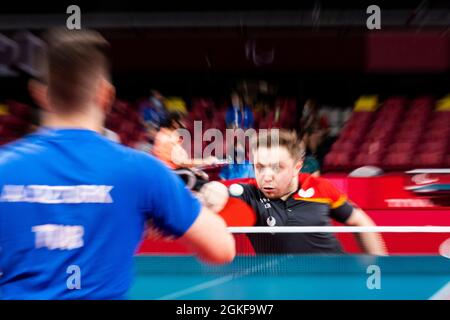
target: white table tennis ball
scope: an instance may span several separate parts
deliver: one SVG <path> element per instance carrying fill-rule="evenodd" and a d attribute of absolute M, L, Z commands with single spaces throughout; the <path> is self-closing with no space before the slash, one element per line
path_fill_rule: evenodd
<path fill-rule="evenodd" d="M 233 196 L 241 196 L 243 194 L 244 190 L 244 188 L 239 184 L 233 184 L 229 186 L 229 193 Z"/>

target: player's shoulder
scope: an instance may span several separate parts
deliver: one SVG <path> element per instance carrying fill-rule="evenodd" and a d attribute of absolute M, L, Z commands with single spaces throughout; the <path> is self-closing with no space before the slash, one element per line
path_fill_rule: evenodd
<path fill-rule="evenodd" d="M 4 145 L 0 146 L 0 166 L 5 166 L 9 164 L 17 163 L 30 157 L 42 155 L 45 151 L 45 148 L 43 144 L 39 143 L 39 139 L 37 139 L 36 135 L 31 134 L 11 142 Z"/>
<path fill-rule="evenodd" d="M 316 176 L 306 173 L 300 173 L 299 176 L 299 181 L 303 187 L 316 187 L 320 186 L 327 185 L 328 181 L 328 180 L 320 176 Z"/>
<path fill-rule="evenodd" d="M 323 177 L 311 175 L 312 174 L 308 174 L 301 173 L 299 176 L 299 180 L 301 185 L 301 189 L 306 190 L 313 189 L 316 197 L 325 198 L 335 198 L 337 193 L 341 193 L 333 184 L 331 181 Z"/>
<path fill-rule="evenodd" d="M 128 165 L 135 165 L 139 167 L 143 166 L 149 169 L 154 168 L 165 167 L 165 165 L 158 159 L 154 156 L 146 152 L 139 150 L 123 145 L 117 143 L 111 142 L 118 153 L 124 158 Z"/>

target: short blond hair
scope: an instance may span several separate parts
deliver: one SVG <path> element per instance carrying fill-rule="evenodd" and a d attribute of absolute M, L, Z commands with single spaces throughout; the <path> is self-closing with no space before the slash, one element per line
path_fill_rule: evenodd
<path fill-rule="evenodd" d="M 261 147 L 269 148 L 274 147 L 282 147 L 286 148 L 289 153 L 295 161 L 299 161 L 304 159 L 305 153 L 305 149 L 304 144 L 298 136 L 294 130 L 280 129 L 270 129 L 266 130 L 261 130 L 251 138 L 251 148 L 253 152 L 257 149 Z"/>

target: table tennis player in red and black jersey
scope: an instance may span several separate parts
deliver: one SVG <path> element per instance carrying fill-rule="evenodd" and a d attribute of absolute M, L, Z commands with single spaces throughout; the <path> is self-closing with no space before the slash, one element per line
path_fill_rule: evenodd
<path fill-rule="evenodd" d="M 374 226 L 372 219 L 364 212 L 348 200 L 346 195 L 341 192 L 328 180 L 306 174 L 299 174 L 302 164 L 304 152 L 303 147 L 295 132 L 281 129 L 277 130 L 268 130 L 268 134 L 259 134 L 253 139 L 251 147 L 255 172 L 255 179 L 245 184 L 234 184 L 229 187 L 231 196 L 242 200 L 251 207 L 256 214 L 256 226 L 331 226 L 332 219 L 349 226 Z M 248 234 L 256 253 L 300 253 L 323 254 L 341 254 L 343 250 L 339 242 L 332 233 L 281 233 L 277 234 Z M 385 255 L 386 251 L 383 240 L 378 233 L 359 233 L 355 235 L 363 251 L 368 254 L 379 255 Z M 233 218 L 226 215 L 237 215 L 236 210 L 226 212 L 227 207 L 224 208 L 225 220 Z"/>

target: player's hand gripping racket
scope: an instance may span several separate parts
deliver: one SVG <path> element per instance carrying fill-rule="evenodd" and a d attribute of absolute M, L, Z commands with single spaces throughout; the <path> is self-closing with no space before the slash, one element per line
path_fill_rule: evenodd
<path fill-rule="evenodd" d="M 243 192 L 243 186 L 236 184 L 234 184 L 228 187 L 221 183 L 216 181 L 212 181 L 204 185 L 200 191 L 200 196 L 204 204 L 209 208 L 220 215 L 224 219 L 228 226 L 253 226 L 256 222 L 256 215 L 251 207 L 244 201 L 239 198 L 232 197 L 229 195 L 240 196 Z"/>

